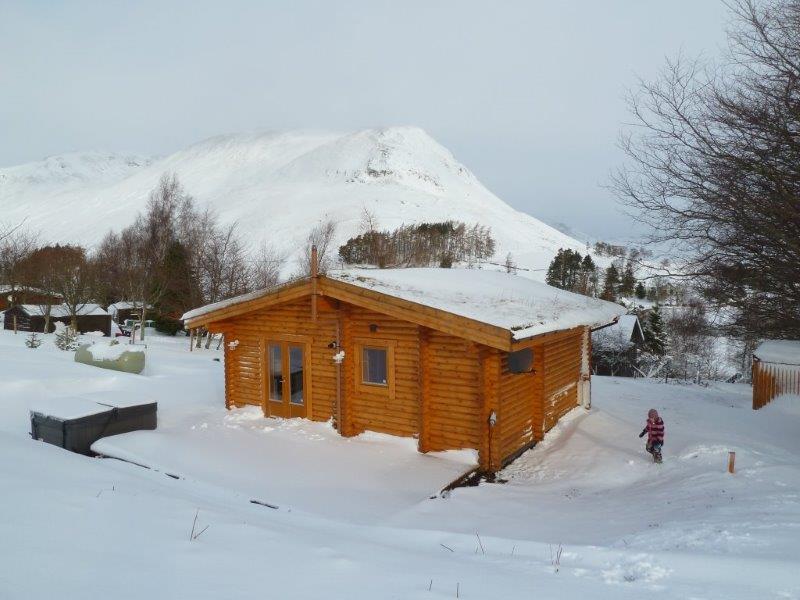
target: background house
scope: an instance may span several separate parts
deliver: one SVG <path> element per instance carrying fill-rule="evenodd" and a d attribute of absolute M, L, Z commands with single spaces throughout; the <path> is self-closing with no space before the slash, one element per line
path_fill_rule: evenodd
<path fill-rule="evenodd" d="M 119 301 L 108 306 L 107 311 L 117 323 L 123 323 L 127 319 L 133 318 L 141 321 L 143 302 L 139 301 Z M 147 310 L 149 311 L 154 308 L 148 304 Z"/>
<path fill-rule="evenodd" d="M 15 306 L 4 311 L 4 329 L 13 330 L 15 326 L 15 316 L 17 331 L 33 331 L 43 333 L 45 326 L 45 306 L 25 304 Z M 77 317 L 77 328 L 79 333 L 86 333 L 100 331 L 106 336 L 111 336 L 112 322 L 111 315 L 100 306 L 96 304 L 87 304 L 79 309 Z M 68 325 L 72 322 L 69 309 L 64 304 L 52 305 L 50 311 L 49 333 L 54 332 L 56 321 Z"/>
<path fill-rule="evenodd" d="M 333 420 L 342 436 L 352 436 L 367 430 L 418 438 L 419 451 L 477 448 L 481 469 L 494 471 L 536 442 L 570 409 L 590 402 L 589 373 L 589 328 L 611 322 L 625 310 L 618 305 L 564 291 L 521 277 L 495 271 L 423 268 L 337 271 L 214 304 L 185 314 L 186 326 L 224 333 L 226 406 L 259 405 L 266 416 L 303 417 L 321 421 Z"/>
<path fill-rule="evenodd" d="M 776 398 L 783 395 L 794 395 L 800 402 L 800 340 L 768 340 L 761 343 L 753 353 L 752 385 L 753 389 L 753 409 L 759 409 Z"/>
<path fill-rule="evenodd" d="M 56 294 L 47 294 L 35 288 L 29 287 L 13 286 L 5 284 L 0 284 L 0 310 L 5 310 L 13 306 L 20 304 L 59 304 L 63 301 L 62 297 Z"/>
<path fill-rule="evenodd" d="M 617 322 L 592 332 L 592 369 L 594 374 L 633 377 L 637 375 L 639 354 L 645 342 L 643 330 L 637 316 L 632 314 L 620 316 Z"/>

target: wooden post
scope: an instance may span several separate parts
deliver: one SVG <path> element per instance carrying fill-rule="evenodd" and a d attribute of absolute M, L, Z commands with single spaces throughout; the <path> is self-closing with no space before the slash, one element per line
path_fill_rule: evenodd
<path fill-rule="evenodd" d="M 15 315 L 13 315 L 13 323 L 14 333 L 16 336 L 17 332 L 17 316 Z"/>
<path fill-rule="evenodd" d="M 318 267 L 318 258 L 316 245 L 312 245 L 311 252 L 311 282 L 312 286 L 311 307 L 311 314 L 313 322 L 317 320 L 317 289 Z"/>
<path fill-rule="evenodd" d="M 728 473 L 733 474 L 735 473 L 735 453 L 736 452 L 733 451 L 729 452 L 728 469 Z"/>
<path fill-rule="evenodd" d="M 419 327 L 419 371 L 418 375 L 419 403 L 419 427 L 418 450 L 424 453 L 430 451 L 431 447 L 430 440 L 430 402 L 431 398 L 430 385 L 430 330 L 424 327 Z"/>
<path fill-rule="evenodd" d="M 189 347 L 191 353 L 193 351 L 194 333 L 194 328 L 190 328 L 189 331 L 189 343 Z"/>
<path fill-rule="evenodd" d="M 488 472 L 495 472 L 500 468 L 501 462 L 499 437 L 501 424 L 500 420 L 499 395 L 500 359 L 497 351 L 490 348 L 478 346 L 476 354 L 480 365 L 479 374 L 479 385 L 482 407 L 481 416 L 481 446 L 479 450 L 479 465 L 482 470 Z M 490 418 L 494 413 L 495 424 L 490 424 Z"/>
<path fill-rule="evenodd" d="M 356 434 L 352 418 L 352 404 L 355 391 L 355 384 L 354 359 L 355 347 L 353 337 L 351 312 L 349 306 L 342 306 L 341 311 L 342 326 L 341 331 L 341 348 L 345 353 L 344 361 L 341 366 L 342 370 L 342 395 L 340 401 L 341 421 L 340 434 L 345 437 L 350 437 Z"/>

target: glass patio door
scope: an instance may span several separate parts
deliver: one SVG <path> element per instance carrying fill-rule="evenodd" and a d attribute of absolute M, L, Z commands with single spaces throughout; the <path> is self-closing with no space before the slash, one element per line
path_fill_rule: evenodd
<path fill-rule="evenodd" d="M 278 417 L 306 417 L 305 395 L 306 391 L 305 356 L 304 345 L 290 342 L 270 341 L 266 346 L 268 410 L 268 415 Z"/>

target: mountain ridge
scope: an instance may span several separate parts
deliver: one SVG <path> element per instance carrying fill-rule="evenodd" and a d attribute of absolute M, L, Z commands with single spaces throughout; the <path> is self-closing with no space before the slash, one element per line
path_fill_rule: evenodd
<path fill-rule="evenodd" d="M 585 251 L 585 244 L 526 214 L 512 208 L 481 184 L 477 177 L 448 150 L 417 126 L 401 126 L 342 133 L 311 130 L 255 132 L 218 135 L 198 142 L 162 158 L 98 152 L 70 153 L 0 170 L 0 206 L 4 206 L 3 219 L 11 223 L 23 222 L 49 242 L 97 244 L 110 229 L 118 230 L 131 223 L 163 173 L 174 173 L 200 206 L 209 206 L 227 223 L 235 222 L 250 247 L 256 248 L 263 240 L 293 258 L 298 254 L 311 227 L 328 218 L 337 223 L 337 244 L 356 234 L 364 208 L 374 213 L 381 228 L 393 228 L 405 223 L 456 220 L 490 226 L 498 246 L 496 261 L 502 261 L 509 251 L 520 268 L 545 269 L 560 246 Z"/>

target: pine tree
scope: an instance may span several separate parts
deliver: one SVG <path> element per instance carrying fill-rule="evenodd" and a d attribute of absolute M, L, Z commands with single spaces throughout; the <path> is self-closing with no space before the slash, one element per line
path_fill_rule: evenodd
<path fill-rule="evenodd" d="M 550 263 L 546 277 L 546 282 L 552 286 L 572 291 L 577 291 L 581 288 L 582 262 L 583 258 L 579 252 L 569 249 L 559 249 L 558 253 Z"/>
<path fill-rule="evenodd" d="M 31 332 L 30 335 L 26 339 L 25 343 L 27 347 L 33 349 L 37 348 L 41 345 L 42 341 L 36 333 L 37 332 Z"/>
<path fill-rule="evenodd" d="M 601 297 L 605 300 L 612 301 L 616 301 L 617 292 L 619 285 L 619 271 L 613 263 L 605 270 L 604 285 Z"/>
<path fill-rule="evenodd" d="M 666 353 L 667 339 L 664 323 L 660 311 L 660 307 L 657 303 L 650 312 L 648 318 L 647 322 L 644 328 L 645 346 L 648 351 L 655 355 L 662 356 Z"/>
<path fill-rule="evenodd" d="M 626 265 L 619 286 L 619 294 L 622 296 L 629 297 L 633 296 L 636 283 L 636 279 L 633 270 L 632 264 L 629 260 Z"/>
<path fill-rule="evenodd" d="M 640 280 L 636 285 L 635 290 L 635 295 L 637 299 L 645 299 L 646 295 L 646 290 L 644 286 Z"/>
<path fill-rule="evenodd" d="M 78 345 L 78 337 L 76 332 L 69 326 L 64 326 L 56 333 L 55 340 L 55 344 L 57 348 L 66 351 L 73 351 L 77 349 Z"/>
<path fill-rule="evenodd" d="M 546 283 L 551 286 L 564 289 L 564 278 L 563 257 L 564 249 L 559 249 L 557 254 L 550 263 L 546 276 Z"/>
<path fill-rule="evenodd" d="M 581 273 L 580 277 L 581 281 L 580 287 L 577 291 L 585 295 L 593 296 L 596 294 L 596 290 L 598 278 L 597 273 L 597 268 L 589 253 L 583 259 L 581 263 Z"/>
<path fill-rule="evenodd" d="M 506 258 L 505 265 L 506 272 L 512 274 L 517 274 L 517 266 L 513 259 L 512 255 L 509 251 Z"/>

